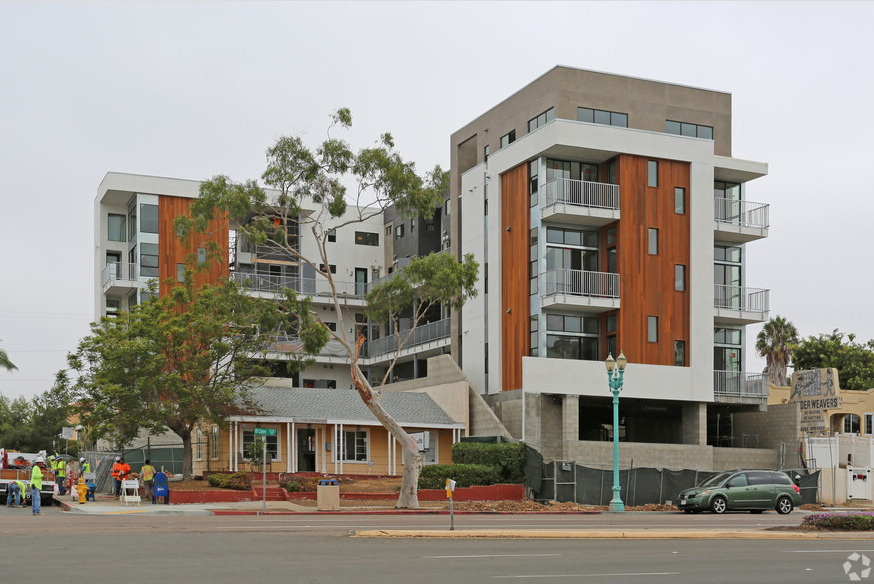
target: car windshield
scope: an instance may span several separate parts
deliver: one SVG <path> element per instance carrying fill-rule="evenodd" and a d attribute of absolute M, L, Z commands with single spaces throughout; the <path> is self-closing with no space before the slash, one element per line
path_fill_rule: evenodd
<path fill-rule="evenodd" d="M 717 485 L 729 477 L 732 473 L 721 473 L 711 478 L 699 485 L 701 487 L 711 487 Z"/>

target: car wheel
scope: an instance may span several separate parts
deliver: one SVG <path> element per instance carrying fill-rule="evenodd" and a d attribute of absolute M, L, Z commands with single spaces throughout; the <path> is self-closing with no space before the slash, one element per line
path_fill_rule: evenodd
<path fill-rule="evenodd" d="M 721 496 L 715 496 L 711 503 L 711 511 L 716 514 L 722 514 L 726 512 L 727 508 L 727 502 L 725 498 Z"/>
<path fill-rule="evenodd" d="M 754 509 L 749 511 L 752 514 L 759 514 L 763 513 L 763 510 L 759 509 Z"/>
<path fill-rule="evenodd" d="M 780 514 L 790 514 L 794 507 L 792 502 L 789 497 L 784 496 L 777 500 L 776 511 Z"/>

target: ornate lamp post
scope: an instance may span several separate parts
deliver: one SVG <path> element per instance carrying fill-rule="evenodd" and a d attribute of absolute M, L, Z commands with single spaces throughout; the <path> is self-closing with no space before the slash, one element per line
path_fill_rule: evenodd
<path fill-rule="evenodd" d="M 619 468 L 619 448 L 618 444 L 619 432 L 619 418 L 618 414 L 619 394 L 623 387 L 624 370 L 627 363 L 624 353 L 621 352 L 616 361 L 610 353 L 605 363 L 607 369 L 609 385 L 613 398 L 613 497 L 608 508 L 610 512 L 622 512 L 626 509 L 620 497 Z M 618 371 L 615 370 L 618 364 Z"/>

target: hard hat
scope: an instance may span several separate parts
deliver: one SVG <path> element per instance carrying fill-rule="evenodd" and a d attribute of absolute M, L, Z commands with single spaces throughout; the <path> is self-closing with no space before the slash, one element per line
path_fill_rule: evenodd
<path fill-rule="evenodd" d="M 35 463 L 43 463 L 45 462 L 43 458 L 41 457 L 37 457 L 35 461 Z"/>
<path fill-rule="evenodd" d="M 86 459 L 83 457 L 81 457 L 80 460 L 80 462 L 85 462 Z"/>
<path fill-rule="evenodd" d="M 118 455 L 116 458 L 115 456 L 115 460 L 116 462 L 120 461 L 121 458 Z"/>

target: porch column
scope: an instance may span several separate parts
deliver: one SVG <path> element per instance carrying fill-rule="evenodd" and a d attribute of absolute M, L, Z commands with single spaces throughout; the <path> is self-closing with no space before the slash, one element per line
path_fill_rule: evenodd
<path fill-rule="evenodd" d="M 293 441 L 294 435 L 294 423 L 292 422 L 290 423 L 286 423 L 287 445 L 286 470 L 287 473 L 291 473 L 294 466 L 293 458 L 294 452 L 292 448 Z"/>

